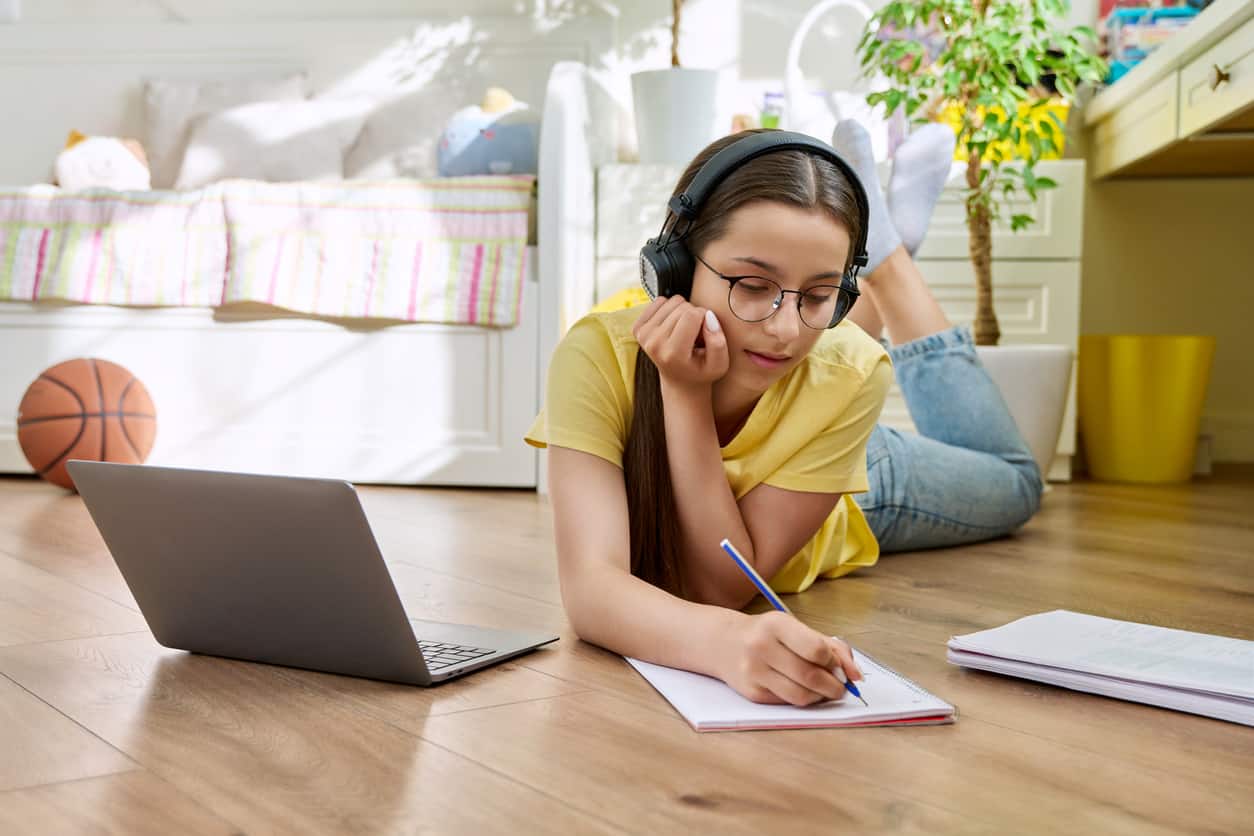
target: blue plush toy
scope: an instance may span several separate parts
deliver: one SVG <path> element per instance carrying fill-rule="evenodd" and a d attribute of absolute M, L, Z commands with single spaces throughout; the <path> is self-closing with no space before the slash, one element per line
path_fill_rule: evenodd
<path fill-rule="evenodd" d="M 489 88 L 481 105 L 464 108 L 455 113 L 441 136 L 437 152 L 439 176 L 460 176 L 494 174 L 533 174 L 537 172 L 538 154 L 538 117 L 526 104 L 517 101 L 506 91 L 500 88 Z"/>

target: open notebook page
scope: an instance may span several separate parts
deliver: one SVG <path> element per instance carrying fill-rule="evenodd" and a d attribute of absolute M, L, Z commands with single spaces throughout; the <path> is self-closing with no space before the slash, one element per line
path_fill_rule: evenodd
<path fill-rule="evenodd" d="M 847 694 L 843 700 L 804 707 L 759 704 L 744 698 L 720 680 L 690 672 L 648 663 L 628 657 L 627 661 L 698 731 L 705 731 L 942 723 L 954 722 L 954 707 L 855 649 L 855 659 L 865 678 L 858 686 L 868 705 Z"/>
<path fill-rule="evenodd" d="M 998 628 L 952 638 L 949 643 L 950 649 L 1128 680 L 1245 698 L 1254 698 L 1254 642 L 1105 618 L 1063 610 L 1058 610 L 1025 617 Z"/>

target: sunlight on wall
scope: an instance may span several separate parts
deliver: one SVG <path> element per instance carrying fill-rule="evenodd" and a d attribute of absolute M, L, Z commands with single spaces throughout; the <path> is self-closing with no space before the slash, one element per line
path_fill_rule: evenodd
<path fill-rule="evenodd" d="M 329 83 L 322 92 L 327 95 L 339 95 L 366 91 L 417 89 L 429 84 L 438 74 L 474 66 L 480 56 L 481 47 L 488 39 L 487 33 L 477 30 L 470 18 L 465 17 L 447 24 L 420 23 L 409 37 L 398 39 L 374 57 Z"/>

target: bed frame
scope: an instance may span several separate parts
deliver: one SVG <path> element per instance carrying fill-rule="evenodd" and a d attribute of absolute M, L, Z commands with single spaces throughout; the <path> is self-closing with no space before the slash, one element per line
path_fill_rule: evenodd
<path fill-rule="evenodd" d="M 398 54 L 424 76 L 424 85 L 443 85 L 462 102 L 477 101 L 485 85 L 506 79 L 518 99 L 543 104 L 536 247 L 531 247 L 521 322 L 510 329 L 318 319 L 260 307 L 147 309 L 0 302 L 0 472 L 31 472 L 16 439 L 16 410 L 23 393 L 43 368 L 73 357 L 92 356 L 113 360 L 132 370 L 148 386 L 158 409 L 158 433 L 150 464 L 341 478 L 356 482 L 534 487 L 543 480 L 537 454 L 520 440 L 538 410 L 549 355 L 572 316 L 588 309 L 593 298 L 593 171 L 613 154 L 616 110 L 593 82 L 589 62 L 609 45 L 613 29 L 594 18 L 581 18 L 539 38 L 519 19 L 438 20 L 378 20 L 305 23 L 64 25 L 0 28 L 0 100 L 20 103 L 0 148 L 0 183 L 23 184 L 46 180 L 49 161 L 70 127 L 96 134 L 142 135 L 141 80 L 144 76 L 211 78 L 307 69 L 314 90 L 349 88 L 394 76 Z"/>

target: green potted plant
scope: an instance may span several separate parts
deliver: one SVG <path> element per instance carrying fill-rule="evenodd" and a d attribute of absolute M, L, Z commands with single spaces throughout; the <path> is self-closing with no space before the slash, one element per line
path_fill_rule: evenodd
<path fill-rule="evenodd" d="M 687 68 L 680 65 L 679 40 L 683 0 L 672 0 L 670 68 L 637 72 L 632 75 L 633 107 L 636 119 L 639 159 L 641 163 L 686 163 L 702 148 L 719 135 L 716 129 L 716 107 L 719 74 L 716 70 Z"/>
<path fill-rule="evenodd" d="M 882 105 L 890 115 L 900 108 L 911 121 L 946 120 L 956 131 L 958 158 L 966 160 L 966 216 L 969 251 L 978 296 L 973 331 L 982 363 L 999 387 L 1043 474 L 1051 474 L 1071 386 L 1073 347 L 1068 345 L 1018 345 L 995 348 L 1001 336 L 992 299 L 992 227 L 1009 213 L 1009 227 L 1017 232 L 1034 222 L 1030 215 L 1015 212 L 1012 205 L 1024 196 L 1031 200 L 1057 183 L 1036 171 L 1038 161 L 1062 153 L 1065 115 L 1082 83 L 1100 81 L 1106 70 L 1087 43 L 1096 37 L 1089 27 L 1063 28 L 1067 0 L 890 0 L 870 19 L 857 49 L 864 74 L 882 74 L 889 82 L 888 88 L 868 95 L 870 105 Z"/>
<path fill-rule="evenodd" d="M 996 345 L 1000 337 L 991 288 L 992 225 L 1001 219 L 1008 205 L 1023 193 L 1033 201 L 1039 191 L 1056 186 L 1053 180 L 1036 174 L 1035 165 L 1045 156 L 1061 153 L 1064 131 L 1062 115 L 1075 100 L 1077 87 L 1084 82 L 1097 82 L 1105 76 L 1105 64 L 1087 45 L 1096 36 L 1090 27 L 1061 28 L 1067 9 L 1067 0 L 891 0 L 871 18 L 857 49 L 864 73 L 880 72 L 892 85 L 886 90 L 869 94 L 867 100 L 892 114 L 900 106 L 913 122 L 945 117 L 956 128 L 958 152 L 966 158 L 966 218 L 977 292 L 977 309 L 972 331 L 978 345 Z M 1030 215 L 1011 213 L 1010 228 L 1016 232 L 1033 223 Z"/>

